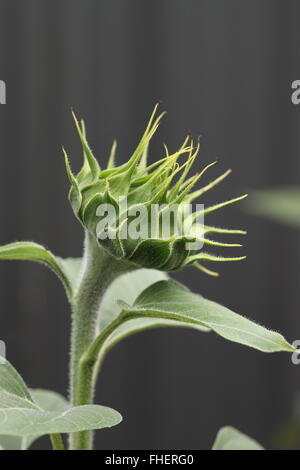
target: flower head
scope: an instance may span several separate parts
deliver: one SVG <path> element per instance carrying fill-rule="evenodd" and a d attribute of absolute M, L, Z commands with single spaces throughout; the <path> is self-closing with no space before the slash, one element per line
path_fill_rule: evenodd
<path fill-rule="evenodd" d="M 231 171 L 230 169 L 208 184 L 198 189 L 194 189 L 202 176 L 215 162 L 208 165 L 199 173 L 190 176 L 192 165 L 199 152 L 199 142 L 195 143 L 191 137 L 187 137 L 177 152 L 170 154 L 165 145 L 165 156 L 153 164 L 147 162 L 148 147 L 151 139 L 157 130 L 164 113 L 157 116 L 157 105 L 152 114 L 146 129 L 138 145 L 130 159 L 120 166 L 115 166 L 116 143 L 114 141 L 106 170 L 101 169 L 87 142 L 84 123 L 79 123 L 74 115 L 75 122 L 83 148 L 84 158 L 83 166 L 77 176 L 72 173 L 67 155 L 64 149 L 67 172 L 72 185 L 69 196 L 74 212 L 83 225 L 95 238 L 100 246 L 115 258 L 126 260 L 140 267 L 171 271 L 178 270 L 190 264 L 211 275 L 218 275 L 202 264 L 207 261 L 231 261 L 244 259 L 246 257 L 221 257 L 201 251 L 202 246 L 233 247 L 242 245 L 215 241 L 209 238 L 209 234 L 245 234 L 244 231 L 212 227 L 203 224 L 203 217 L 225 206 L 243 199 L 245 195 L 208 207 L 201 206 L 194 212 L 190 210 L 193 202 L 224 179 Z"/>

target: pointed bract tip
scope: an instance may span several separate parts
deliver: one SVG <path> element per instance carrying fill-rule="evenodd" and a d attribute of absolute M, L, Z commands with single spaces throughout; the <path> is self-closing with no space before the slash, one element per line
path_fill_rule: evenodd
<path fill-rule="evenodd" d="M 219 273 L 211 270 L 205 267 L 199 263 L 194 263 L 193 266 L 194 266 L 198 269 L 207 274 L 214 277 L 219 277 L 220 275 Z"/>
<path fill-rule="evenodd" d="M 71 170 L 68 157 L 66 150 L 62 147 L 63 154 L 64 156 L 66 169 L 69 180 L 73 187 L 74 186 L 77 190 L 78 188 L 78 184 L 76 179 Z"/>
<path fill-rule="evenodd" d="M 115 164 L 115 158 L 117 147 L 117 141 L 118 140 L 114 139 L 112 145 L 109 157 L 108 162 L 107 168 L 110 169 L 114 168 Z"/>
<path fill-rule="evenodd" d="M 81 128 L 84 136 L 86 137 L 86 130 L 85 121 L 82 119 L 81 118 L 80 125 L 81 123 Z"/>
<path fill-rule="evenodd" d="M 71 113 L 73 118 L 76 123 L 78 123 L 78 120 L 74 111 L 72 107 L 71 109 Z"/>
<path fill-rule="evenodd" d="M 242 256 L 240 257 L 234 257 L 230 259 L 227 260 L 231 261 L 241 261 L 246 259 L 248 257 L 246 256 Z"/>

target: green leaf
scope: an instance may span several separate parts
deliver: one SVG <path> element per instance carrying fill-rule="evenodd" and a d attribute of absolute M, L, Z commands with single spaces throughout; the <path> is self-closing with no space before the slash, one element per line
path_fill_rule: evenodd
<path fill-rule="evenodd" d="M 102 331 L 121 313 L 121 308 L 117 302 L 121 300 L 127 303 L 134 303 L 138 296 L 145 289 L 154 283 L 161 280 L 167 280 L 168 276 L 164 273 L 157 270 L 141 269 L 137 271 L 123 275 L 114 281 L 106 292 L 101 306 L 100 317 L 100 331 Z M 161 327 L 181 327 L 197 329 L 201 331 L 210 331 L 202 326 L 171 320 L 160 318 L 139 318 L 127 321 L 115 329 L 113 333 L 107 339 L 104 346 L 104 350 L 107 351 L 114 345 L 123 339 L 133 334 L 146 330 Z"/>
<path fill-rule="evenodd" d="M 72 287 L 73 292 L 74 292 L 77 285 L 77 283 L 82 264 L 82 258 L 67 258 L 65 259 L 57 257 L 57 259 L 66 275 Z"/>
<path fill-rule="evenodd" d="M 95 405 L 88 405 L 71 408 L 64 412 L 48 412 L 38 408 L 34 409 L 21 407 L 7 408 L 0 408 L 0 433 L 15 436 L 29 436 L 66 433 L 71 433 L 89 430 L 93 430 L 111 427 L 120 423 L 121 417 L 119 413 L 112 409 L 107 407 Z"/>
<path fill-rule="evenodd" d="M 249 209 L 252 213 L 263 216 L 281 223 L 294 227 L 300 227 L 300 187 L 287 186 L 285 187 L 281 187 L 258 191 L 254 192 L 245 207 Z"/>
<path fill-rule="evenodd" d="M 66 290 L 69 299 L 72 301 L 73 293 L 71 282 L 68 277 L 68 274 L 64 268 L 64 264 L 60 258 L 56 258 L 51 252 L 39 244 L 32 242 L 16 242 L 0 247 L 0 259 L 5 260 L 27 260 L 39 262 L 47 266 L 52 269 L 62 282 Z"/>
<path fill-rule="evenodd" d="M 24 403 L 28 406 L 34 407 L 32 398 L 28 389 L 25 383 L 21 377 L 18 373 L 8 361 L 1 358 L 4 363 L 1 362 L 0 367 L 0 408 L 10 406 L 10 402 L 18 402 Z"/>
<path fill-rule="evenodd" d="M 38 405 L 44 410 L 52 412 L 63 412 L 70 408 L 70 405 L 66 399 L 60 395 L 55 392 L 39 389 L 30 390 L 31 396 L 37 405 Z M 26 450 L 41 436 L 39 435 L 26 437 L 12 436 L 2 435 L 4 436 L 0 436 L 0 445 L 3 449 L 8 450 Z"/>
<path fill-rule="evenodd" d="M 109 336 L 104 345 L 105 352 L 109 350 L 113 346 L 123 339 L 129 336 L 142 331 L 156 328 L 169 327 L 191 328 L 203 332 L 207 332 L 210 330 L 208 328 L 203 326 L 190 323 L 171 320 L 159 318 L 141 318 L 127 321 L 121 325 Z"/>
<path fill-rule="evenodd" d="M 164 272 L 150 269 L 138 269 L 140 270 L 125 274 L 117 278 L 110 286 L 107 290 L 103 298 L 100 311 L 99 320 L 99 328 L 101 331 L 105 328 L 118 316 L 121 311 L 121 309 L 117 302 L 121 300 L 127 303 L 133 303 L 142 291 L 155 282 L 168 279 L 168 277 Z"/>
<path fill-rule="evenodd" d="M 70 403 L 61 395 L 55 392 L 49 390 L 39 389 L 30 389 L 30 393 L 32 397 L 36 404 L 37 404 L 43 409 L 47 411 L 57 411 L 59 412 L 64 411 L 70 408 Z"/>
<path fill-rule="evenodd" d="M 53 411 L 48 411 L 42 408 L 40 404 L 35 400 L 26 386 L 23 380 L 10 363 L 7 360 L 4 365 L 0 365 L 0 434 L 12 436 L 39 436 L 50 434 L 70 433 L 91 430 L 100 429 L 113 426 L 119 423 L 122 419 L 119 413 L 114 410 L 107 407 L 92 405 L 83 406 L 65 409 L 61 400 L 56 400 L 55 405 L 56 409 Z M 37 397 L 41 402 L 41 392 L 37 392 Z M 47 403 L 50 398 L 48 394 Z"/>
<path fill-rule="evenodd" d="M 216 439 L 213 445 L 212 450 L 264 450 L 263 447 L 251 438 L 232 427 L 228 426 L 221 428 L 217 435 Z"/>
<path fill-rule="evenodd" d="M 174 281 L 160 281 L 149 287 L 142 293 L 131 307 L 123 302 L 119 302 L 123 310 L 122 316 L 123 321 L 141 318 L 161 318 L 169 320 L 174 320 L 194 325 L 207 327 L 226 339 L 266 352 L 286 351 L 293 352 L 294 348 L 278 333 L 270 331 L 263 327 L 233 312 L 227 308 L 193 293 L 180 284 Z"/>

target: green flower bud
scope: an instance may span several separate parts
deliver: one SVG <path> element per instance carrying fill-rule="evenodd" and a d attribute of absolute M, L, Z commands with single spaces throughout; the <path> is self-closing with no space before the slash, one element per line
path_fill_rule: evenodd
<path fill-rule="evenodd" d="M 75 124 L 83 147 L 84 159 L 83 167 L 75 178 L 71 170 L 67 154 L 64 150 L 67 172 L 72 185 L 69 196 L 74 212 L 84 227 L 94 236 L 100 246 L 108 252 L 112 257 L 132 263 L 138 267 L 151 268 L 166 271 L 174 271 L 191 264 L 210 275 L 218 275 L 202 265 L 205 261 L 231 261 L 244 259 L 246 257 L 222 257 L 201 251 L 202 245 L 221 247 L 238 247 L 242 245 L 215 241 L 209 238 L 208 234 L 246 234 L 241 230 L 231 230 L 203 225 L 203 217 L 216 210 L 243 199 L 245 195 L 208 207 L 201 206 L 199 210 L 191 211 L 192 203 L 206 192 L 211 189 L 229 175 L 229 170 L 205 186 L 195 190 L 195 185 L 214 162 L 208 165 L 199 173 L 190 178 L 189 174 L 200 147 L 188 136 L 176 153 L 170 154 L 165 146 L 166 156 L 150 166 L 147 162 L 148 147 L 151 139 L 157 130 L 164 113 L 156 117 L 157 105 L 152 114 L 144 134 L 130 159 L 120 166 L 115 166 L 116 141 L 114 141 L 106 170 L 101 169 L 87 142 L 84 122 L 79 123 L 74 115 Z"/>

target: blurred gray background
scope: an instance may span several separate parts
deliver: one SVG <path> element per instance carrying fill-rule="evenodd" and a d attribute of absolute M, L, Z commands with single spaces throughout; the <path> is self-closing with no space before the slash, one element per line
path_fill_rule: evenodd
<path fill-rule="evenodd" d="M 229 168 L 235 169 L 233 175 L 201 202 L 215 202 L 253 189 L 280 184 L 300 184 L 300 109 L 290 103 L 291 81 L 300 78 L 300 32 L 298 22 L 300 7 L 299 1 L 253 0 L 151 0 L 106 0 L 0 0 L 0 78 L 7 83 L 7 105 L 0 105 L 0 244 L 18 240 L 36 240 L 62 256 L 77 256 L 81 253 L 82 233 L 67 200 L 68 183 L 65 173 L 61 149 L 63 143 L 69 151 L 73 169 L 79 169 L 82 153 L 70 114 L 71 107 L 86 121 L 90 143 L 101 164 L 105 165 L 113 137 L 118 137 L 118 162 L 124 162 L 133 150 L 155 103 L 160 99 L 168 113 L 151 148 L 151 158 L 161 157 L 163 141 L 173 150 L 181 143 L 187 131 L 203 136 L 198 168 L 216 158 L 220 159 L 219 167 L 211 169 L 210 178 Z M 266 355 L 226 341 L 211 334 L 200 334 L 194 331 L 165 329 L 150 331 L 131 337 L 114 348 L 105 362 L 97 393 L 97 402 L 114 407 L 122 413 L 124 420 L 120 426 L 97 433 L 97 449 L 205 449 L 210 447 L 218 428 L 230 423 L 267 445 L 273 431 L 290 416 L 295 395 L 300 389 L 300 367 L 293 366 L 289 354 Z M 249 256 L 245 262 L 222 265 L 220 279 L 209 278 L 191 267 L 175 276 L 195 291 L 284 334 L 291 341 L 300 338 L 299 232 L 249 215 L 240 206 L 215 213 L 209 220 L 221 226 L 246 228 L 249 232 L 242 251 Z M 8 356 L 30 386 L 48 388 L 66 394 L 70 319 L 69 308 L 59 281 L 45 267 L 27 262 L 0 262 L 0 338 L 6 342 Z M 34 448 L 48 449 L 48 441 L 44 438 Z"/>

